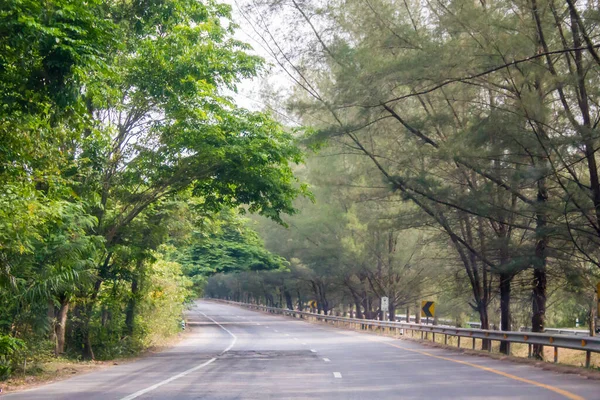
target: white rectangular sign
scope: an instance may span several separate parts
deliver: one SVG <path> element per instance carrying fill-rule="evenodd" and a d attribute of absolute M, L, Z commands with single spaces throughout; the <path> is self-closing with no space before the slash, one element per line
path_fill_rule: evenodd
<path fill-rule="evenodd" d="M 381 310 L 385 312 L 389 311 L 389 298 L 387 297 L 382 297 L 381 300 Z"/>

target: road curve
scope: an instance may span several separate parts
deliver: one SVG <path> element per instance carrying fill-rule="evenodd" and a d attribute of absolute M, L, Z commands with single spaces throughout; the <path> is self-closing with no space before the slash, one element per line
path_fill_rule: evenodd
<path fill-rule="evenodd" d="M 600 383 L 577 376 L 560 374 L 526 365 L 467 355 L 442 349 L 425 347 L 415 342 L 395 339 L 360 332 L 348 331 L 207 301 L 199 301 L 188 316 L 192 332 L 186 340 L 169 350 L 143 359 L 28 390 L 2 396 L 2 400 L 83 400 L 110 399 L 120 400 L 179 399 L 447 399 L 585 399 L 600 400 Z"/>

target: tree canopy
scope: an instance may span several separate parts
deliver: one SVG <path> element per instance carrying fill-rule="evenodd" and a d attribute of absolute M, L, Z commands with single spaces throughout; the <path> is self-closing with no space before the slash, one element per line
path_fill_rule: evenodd
<path fill-rule="evenodd" d="M 249 211 L 282 224 L 282 214 L 294 214 L 293 199 L 309 192 L 294 175 L 292 167 L 304 158 L 292 134 L 268 114 L 239 108 L 231 96 L 240 80 L 255 77 L 263 68 L 263 59 L 251 54 L 250 46 L 234 38 L 235 29 L 229 4 L 183 0 L 91 2 L 75 0 L 53 0 L 43 3 L 21 0 L 4 2 L 0 9 L 0 270 L 0 337 L 22 338 L 28 346 L 18 357 L 38 357 L 40 343 L 60 354 L 107 358 L 138 350 L 178 330 L 184 303 L 193 298 L 191 277 L 201 270 L 203 275 L 224 271 L 283 268 L 284 261 L 268 252 L 240 215 Z"/>

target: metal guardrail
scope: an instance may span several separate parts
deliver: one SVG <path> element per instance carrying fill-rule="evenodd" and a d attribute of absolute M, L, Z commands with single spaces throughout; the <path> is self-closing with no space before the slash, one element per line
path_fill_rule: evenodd
<path fill-rule="evenodd" d="M 553 333 L 567 335 L 586 336 L 590 336 L 589 330 L 576 330 L 572 329 L 554 328 L 545 328 L 545 332 L 548 333 Z M 520 327 L 520 332 L 531 332 L 531 327 Z"/>
<path fill-rule="evenodd" d="M 600 353 L 600 338 L 590 337 L 583 338 L 579 336 L 562 334 L 550 332 L 542 333 L 507 331 L 500 331 L 476 329 L 460 328 L 445 326 L 410 323 L 360 319 L 325 315 L 302 311 L 283 309 L 273 307 L 222 300 L 217 301 L 238 305 L 250 309 L 311 320 L 341 324 L 350 327 L 366 329 L 374 328 L 393 330 L 403 334 L 404 329 L 421 332 L 421 336 L 431 333 L 433 342 L 436 334 L 444 335 L 444 343 L 447 344 L 448 335 L 458 337 L 458 348 L 462 338 L 472 339 L 472 345 L 475 350 L 475 339 L 513 343 L 529 344 L 529 354 L 531 355 L 533 345 L 554 346 L 554 362 L 558 362 L 558 349 L 563 348 L 584 351 L 586 355 L 586 367 L 590 366 L 591 353 Z"/>
<path fill-rule="evenodd" d="M 545 328 L 545 333 L 552 333 L 572 335 L 583 336 L 590 336 L 589 330 L 581 329 L 555 328 Z M 442 325 L 455 326 L 453 320 L 445 319 L 437 319 L 437 325 Z M 464 324 L 473 328 L 481 329 L 481 322 L 469 321 Z M 402 321 L 406 322 L 406 315 L 402 314 L 396 314 L 396 321 L 402 322 Z M 523 326 L 519 327 L 519 332 L 531 332 L 531 327 Z M 410 322 L 416 322 L 416 316 L 410 315 Z M 427 325 L 434 325 L 431 322 Z M 420 322 L 423 324 L 423 321 Z"/>
<path fill-rule="evenodd" d="M 418 318 L 414 315 L 410 315 L 410 321 L 406 321 L 406 315 L 404 314 L 396 314 L 395 317 L 396 317 L 396 321 L 401 322 L 416 322 Z M 441 319 L 437 319 L 438 324 L 451 325 L 455 323 L 457 321 L 450 319 L 443 319 L 439 318 Z M 480 323 L 478 322 L 474 322 L 470 321 L 465 323 L 467 324 L 465 325 L 480 325 Z M 421 322 L 422 324 L 424 317 L 423 319 L 422 317 Z"/>

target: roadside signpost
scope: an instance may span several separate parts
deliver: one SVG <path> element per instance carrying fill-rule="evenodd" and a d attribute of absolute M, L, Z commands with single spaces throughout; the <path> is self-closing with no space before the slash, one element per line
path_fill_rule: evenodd
<path fill-rule="evenodd" d="M 389 311 L 389 298 L 387 297 L 382 297 L 381 300 L 381 307 L 382 311 Z"/>
<path fill-rule="evenodd" d="M 435 302 L 431 301 L 422 301 L 421 304 L 421 317 L 425 317 L 427 318 L 426 322 L 428 325 L 429 321 L 430 316 L 431 318 L 435 317 Z"/>
<path fill-rule="evenodd" d="M 389 298 L 387 297 L 381 297 L 381 309 L 383 316 L 383 320 L 388 320 L 387 315 L 387 314 L 389 310 Z"/>

